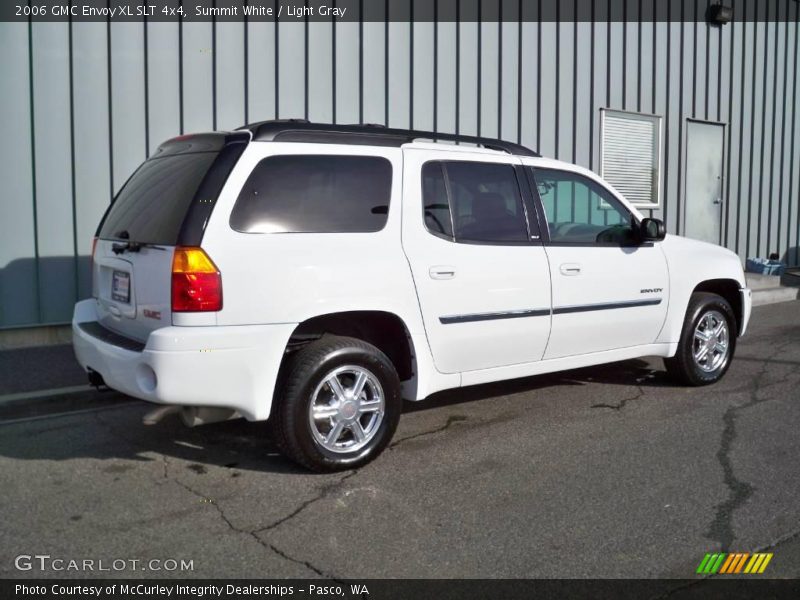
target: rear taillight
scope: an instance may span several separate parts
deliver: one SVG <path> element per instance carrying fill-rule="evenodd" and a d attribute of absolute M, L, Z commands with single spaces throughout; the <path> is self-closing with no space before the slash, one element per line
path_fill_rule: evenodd
<path fill-rule="evenodd" d="M 219 311 L 222 307 L 222 287 L 221 276 L 215 264 L 201 248 L 189 247 L 177 247 L 174 254 L 172 269 L 172 312 L 198 312 Z"/>

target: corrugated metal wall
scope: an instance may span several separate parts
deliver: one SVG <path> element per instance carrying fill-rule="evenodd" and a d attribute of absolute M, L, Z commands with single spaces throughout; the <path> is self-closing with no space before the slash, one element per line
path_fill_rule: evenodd
<path fill-rule="evenodd" d="M 73 301 L 88 294 L 88 256 L 94 228 L 110 198 L 140 162 L 165 139 L 183 132 L 233 128 L 261 119 L 300 117 L 322 122 L 365 122 L 502 137 L 540 149 L 541 153 L 599 170 L 599 110 L 602 106 L 664 116 L 662 207 L 653 214 L 666 220 L 669 232 L 682 232 L 686 118 L 727 123 L 723 243 L 743 257 L 778 252 L 791 263 L 798 264 L 800 170 L 794 164 L 800 141 L 797 89 L 798 65 L 798 2 L 791 0 L 736 0 L 752 21 L 710 28 L 703 20 L 707 2 L 697 2 L 694 16 L 676 3 L 672 16 L 689 22 L 636 22 L 642 7 L 661 0 L 629 0 L 626 5 L 627 22 L 606 22 L 608 0 L 596 0 L 580 22 L 535 22 L 542 1 L 503 0 L 503 14 L 514 19 L 522 9 L 528 22 L 478 22 L 479 0 L 460 0 L 457 23 L 359 22 L 139 23 L 0 23 L 0 183 L 0 328 L 69 321 Z M 455 11 L 457 0 L 438 0 L 437 7 Z"/>

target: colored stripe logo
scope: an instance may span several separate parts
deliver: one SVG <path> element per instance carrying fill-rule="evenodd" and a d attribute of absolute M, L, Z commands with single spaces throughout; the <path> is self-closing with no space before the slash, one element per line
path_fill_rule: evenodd
<path fill-rule="evenodd" d="M 707 553 L 699 565 L 696 572 L 698 574 L 760 574 L 764 572 L 767 566 L 773 557 L 773 553 Z"/>

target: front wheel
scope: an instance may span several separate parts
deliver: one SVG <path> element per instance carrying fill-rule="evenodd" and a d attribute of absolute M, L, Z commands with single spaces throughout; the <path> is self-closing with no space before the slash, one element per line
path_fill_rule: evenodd
<path fill-rule="evenodd" d="M 398 424 L 402 405 L 399 379 L 393 364 L 379 349 L 359 339 L 326 335 L 297 352 L 290 360 L 280 395 L 276 400 L 270 420 L 273 436 L 284 455 L 307 468 L 317 471 L 331 471 L 359 467 L 376 457 L 388 444 Z"/>
<path fill-rule="evenodd" d="M 721 379 L 727 370 L 734 355 L 737 331 L 737 323 L 731 306 L 723 297 L 711 293 L 699 292 L 692 295 L 688 307 L 676 356 L 664 360 L 668 373 L 677 380 L 687 385 L 698 386 L 711 384 Z"/>

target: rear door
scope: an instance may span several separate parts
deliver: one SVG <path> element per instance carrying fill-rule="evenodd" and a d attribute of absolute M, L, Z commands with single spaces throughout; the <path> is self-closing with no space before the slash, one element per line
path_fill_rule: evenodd
<path fill-rule="evenodd" d="M 443 373 L 458 373 L 537 361 L 542 358 L 550 327 L 550 278 L 546 256 L 539 237 L 534 214 L 530 226 L 526 217 L 533 207 L 527 201 L 528 191 L 524 173 L 514 157 L 461 151 L 446 152 L 421 149 L 404 149 L 404 168 L 403 246 L 410 263 L 426 330 L 436 367 Z"/>
<path fill-rule="evenodd" d="M 139 341 L 146 341 L 150 331 L 172 324 L 171 301 L 171 272 L 175 245 L 199 245 L 203 227 L 221 187 L 244 146 L 245 139 L 237 134 L 236 142 L 232 147 L 223 133 L 197 136 L 187 136 L 165 143 L 154 156 L 143 163 L 121 189 L 105 216 L 98 230 L 93 263 L 93 295 L 97 301 L 98 320 L 106 327 Z"/>

